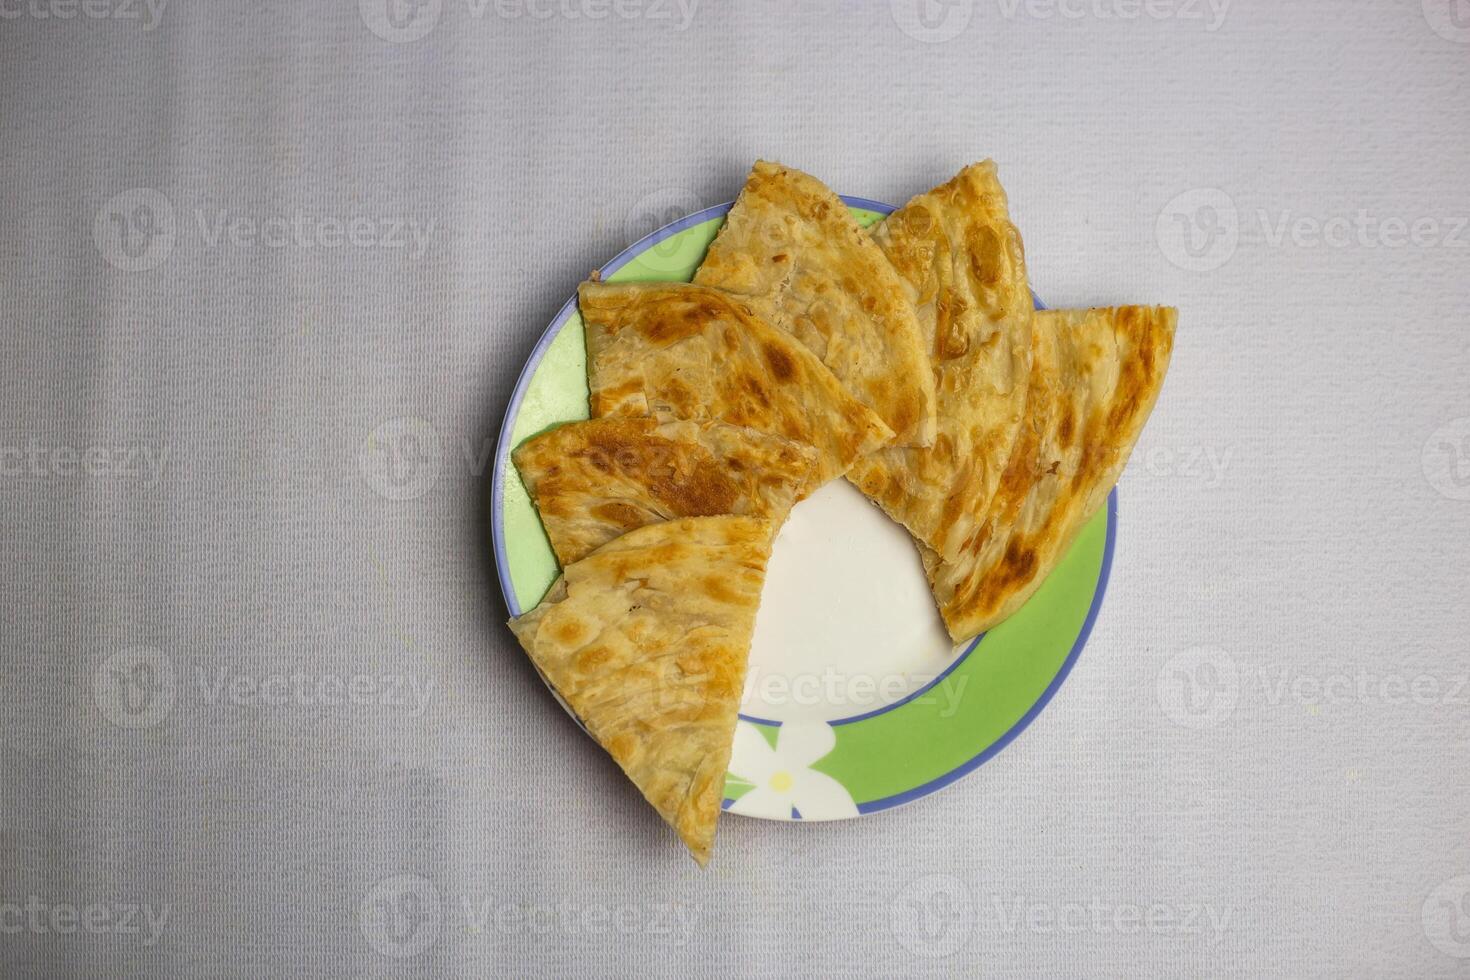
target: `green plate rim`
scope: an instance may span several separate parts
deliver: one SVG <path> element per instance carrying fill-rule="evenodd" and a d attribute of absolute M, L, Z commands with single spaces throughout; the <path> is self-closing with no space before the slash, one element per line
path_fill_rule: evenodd
<path fill-rule="evenodd" d="M 1112 489 L 1107 500 L 1105 538 L 1090 605 L 1070 650 L 1045 688 L 1013 724 L 971 758 L 940 775 L 897 793 L 855 803 L 859 816 L 897 807 L 931 794 L 968 775 L 1011 743 L 1045 709 L 1067 678 L 1086 643 L 1100 611 L 1111 571 L 1117 527 L 1117 488 Z M 517 380 L 501 426 L 492 477 L 492 541 L 503 598 L 512 617 L 523 612 L 509 565 L 504 518 L 506 475 L 510 467 L 511 438 L 527 392 L 549 348 L 576 313 L 575 293 L 561 308 L 536 343 Z M 654 246 L 689 229 L 726 215 L 734 203 L 728 202 L 685 216 L 637 240 L 602 267 L 603 278 L 611 278 L 617 271 Z M 903 699 L 870 712 L 828 723 L 834 728 L 860 724 L 888 714 L 912 702 L 948 678 L 974 654 L 988 634 L 980 634 L 938 677 Z M 889 204 L 864 198 L 842 195 L 842 200 L 852 209 L 887 215 L 896 209 Z M 757 725 L 771 741 L 782 723 L 741 715 L 742 722 Z M 736 800 L 727 795 L 722 804 L 727 810 Z M 800 820 L 803 816 L 793 808 L 791 819 Z M 1037 298 L 1037 310 L 1047 307 Z"/>

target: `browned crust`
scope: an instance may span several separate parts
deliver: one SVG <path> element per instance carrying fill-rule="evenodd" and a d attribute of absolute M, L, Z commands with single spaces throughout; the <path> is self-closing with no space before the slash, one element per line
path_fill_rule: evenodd
<path fill-rule="evenodd" d="M 655 419 L 613 417 L 568 423 L 525 441 L 512 456 L 524 484 L 534 500 L 559 562 L 565 567 L 621 534 L 652 523 L 684 517 L 732 514 L 759 517 L 778 527 L 812 483 L 817 457 L 816 449 L 780 436 L 712 421 L 661 422 Z"/>
<path fill-rule="evenodd" d="M 756 302 L 765 317 L 813 351 L 859 400 L 873 410 L 896 434 L 895 445 L 931 445 L 936 431 L 936 399 L 910 290 L 840 198 L 821 181 L 798 170 L 759 160 L 694 278 L 694 283 L 738 293 Z"/>
<path fill-rule="evenodd" d="M 593 416 L 651 416 L 661 419 L 715 419 L 777 435 L 815 447 L 819 453 L 817 485 L 843 474 L 857 458 L 891 441 L 893 434 L 879 418 L 852 395 L 813 354 L 788 334 L 764 321 L 739 297 L 706 287 L 672 283 L 610 284 L 584 283 L 578 293 L 586 331 L 591 408 Z"/>
<path fill-rule="evenodd" d="M 1172 351 L 1177 311 L 1171 308 L 1130 306 L 1076 311 L 1046 311 L 1036 314 L 1036 343 L 1028 397 L 1028 416 L 979 534 L 958 559 L 942 560 L 930 551 L 925 563 L 947 627 L 956 640 L 972 636 L 1002 622 L 1038 589 L 1114 486 L 1158 396 Z"/>
<path fill-rule="evenodd" d="M 987 162 L 967 167 L 951 181 L 915 198 L 872 231 L 876 241 L 913 291 L 937 386 L 938 430 L 933 445 L 926 448 L 887 448 L 858 462 L 848 478 L 931 551 L 953 560 L 972 547 L 1003 472 L 1025 410 L 1026 383 L 1030 370 L 1032 300 L 1027 284 L 1023 246 L 992 163 Z"/>
<path fill-rule="evenodd" d="M 753 626 L 772 535 L 768 521 L 741 517 L 693 517 L 642 527 L 618 538 L 568 568 L 539 606 L 509 623 L 532 661 L 660 815 L 674 828 L 701 866 L 711 857 Z"/>

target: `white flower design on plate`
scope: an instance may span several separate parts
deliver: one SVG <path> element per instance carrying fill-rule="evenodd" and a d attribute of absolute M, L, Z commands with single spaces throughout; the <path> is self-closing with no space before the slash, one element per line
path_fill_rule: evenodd
<path fill-rule="evenodd" d="M 826 820 L 856 817 L 858 812 L 855 802 L 845 787 L 835 779 L 809 767 L 833 751 L 837 735 L 830 725 L 820 722 L 787 722 L 779 727 L 774 749 L 754 724 L 739 720 L 736 727 L 729 772 L 756 787 L 731 804 L 730 812 L 773 819 L 791 819 L 793 806 L 804 820 Z"/>

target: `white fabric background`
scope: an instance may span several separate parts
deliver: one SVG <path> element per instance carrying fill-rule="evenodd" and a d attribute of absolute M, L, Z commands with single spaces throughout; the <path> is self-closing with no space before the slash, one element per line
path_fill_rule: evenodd
<path fill-rule="evenodd" d="M 398 44 L 372 3 L 170 3 L 153 26 L 146 7 L 4 2 L 0 32 L 0 728 L 0 976 L 993 975 L 1465 976 L 1470 970 L 1470 696 L 1467 658 L 1470 519 L 1470 277 L 1467 179 L 1470 49 L 1447 1 L 1234 0 L 1218 24 L 1208 5 L 1084 5 L 935 0 L 927 33 L 909 1 L 699 3 L 692 18 L 530 16 L 524 0 L 444 0 L 428 35 Z M 958 786 L 904 809 L 841 825 L 787 826 L 727 818 L 714 865 L 702 874 L 546 694 L 514 645 L 487 560 L 484 453 L 532 343 L 579 280 L 662 214 L 730 200 L 757 155 L 809 169 L 843 192 L 900 202 L 984 155 L 999 160 L 1039 293 L 1053 305 L 1172 301 L 1183 314 L 1168 386 L 1121 488 L 1121 529 L 1111 587 L 1091 642 L 1055 702 L 1012 746 Z M 370 432 L 398 418 L 421 419 L 436 440 L 406 490 L 359 461 Z M 287 235 L 283 248 L 210 236 L 219 218 L 371 221 L 354 246 Z M 246 686 L 297 673 L 358 687 L 365 704 L 265 703 Z M 109 217 L 162 197 L 173 216 L 133 272 Z M 421 713 L 392 700 L 384 674 L 433 685 Z M 422 251 L 382 247 L 392 220 L 429 230 Z M 1363 209 L 1372 225 L 1323 244 L 1318 228 Z M 160 934 L 118 920 L 126 904 L 168 913 Z M 173 686 L 118 687 L 115 671 L 142 664 Z M 1383 218 L 1439 223 L 1407 244 Z M 404 446 L 410 422 L 379 431 Z"/>

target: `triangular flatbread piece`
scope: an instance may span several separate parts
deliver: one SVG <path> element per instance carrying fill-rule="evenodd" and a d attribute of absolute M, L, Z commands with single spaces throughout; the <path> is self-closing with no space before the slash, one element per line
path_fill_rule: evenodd
<path fill-rule="evenodd" d="M 651 525 L 630 532 L 569 566 L 540 605 L 509 624 L 536 666 L 667 823 L 673 827 L 702 867 L 711 855 L 743 685 L 750 642 L 772 536 L 769 522 L 746 517 L 699 517 Z"/>
<path fill-rule="evenodd" d="M 840 198 L 820 181 L 800 171 L 759 160 L 692 281 L 751 297 L 760 312 L 815 352 L 846 386 L 896 432 L 895 446 L 930 445 L 935 435 L 935 392 L 910 292 Z"/>
<path fill-rule="evenodd" d="M 857 400 L 811 351 L 783 331 L 762 320 L 741 297 L 710 288 L 678 283 L 606 284 L 589 281 L 579 288 L 580 307 L 586 330 L 592 416 L 651 416 L 661 419 L 719 420 L 772 433 L 813 446 L 819 451 L 816 486 L 843 474 L 859 457 L 891 441 L 894 435 L 879 417 Z"/>
<path fill-rule="evenodd" d="M 764 432 L 713 421 L 670 421 L 616 417 L 568 423 L 525 441 L 512 456 L 526 488 L 534 500 L 560 565 L 570 565 L 617 537 L 642 526 L 683 517 L 729 515 L 760 517 L 779 527 L 796 501 L 805 495 L 813 479 L 818 452 L 813 447 Z"/>
<path fill-rule="evenodd" d="M 958 560 L 945 561 L 926 549 L 925 563 L 946 626 L 956 641 L 973 636 L 1005 620 L 1037 590 L 1114 487 L 1157 399 L 1171 354 L 1178 311 L 1171 308 L 1132 306 L 1075 311 L 1044 311 L 1036 313 L 1034 359 L 1029 385 L 1027 419 L 979 534 Z"/>
<path fill-rule="evenodd" d="M 858 462 L 847 476 L 926 547 L 946 558 L 959 558 L 972 543 L 1004 470 L 1025 408 L 1026 383 L 1029 376 L 1033 303 L 1028 287 L 1021 237 L 1008 217 L 1006 197 L 996 177 L 994 165 L 988 161 L 968 167 L 948 183 L 915 198 L 875 228 L 872 235 L 904 279 L 917 291 L 917 307 L 938 388 L 938 435 L 930 448 L 889 448 Z"/>

